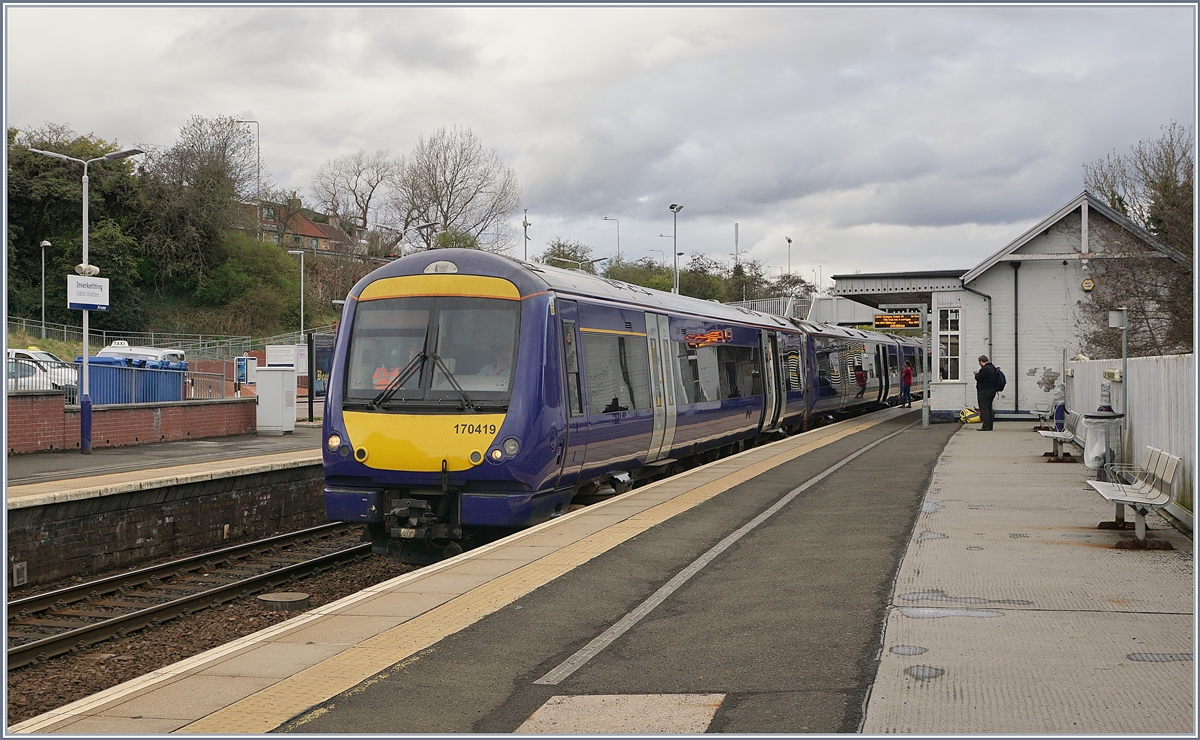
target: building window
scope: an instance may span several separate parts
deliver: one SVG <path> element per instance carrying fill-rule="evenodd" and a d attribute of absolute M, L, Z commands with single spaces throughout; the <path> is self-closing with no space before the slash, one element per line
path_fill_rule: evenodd
<path fill-rule="evenodd" d="M 310 247 L 314 252 L 318 250 L 318 238 L 310 238 Z"/>
<path fill-rule="evenodd" d="M 939 309 L 938 337 L 939 347 L 939 371 L 941 380 L 947 380 L 956 381 L 960 379 L 960 309 Z"/>

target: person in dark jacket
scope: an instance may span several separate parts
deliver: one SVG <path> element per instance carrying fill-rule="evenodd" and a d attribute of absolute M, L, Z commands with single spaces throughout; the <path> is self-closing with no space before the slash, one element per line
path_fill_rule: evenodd
<path fill-rule="evenodd" d="M 981 420 L 979 431 L 992 431 L 994 418 L 993 405 L 994 398 L 997 392 L 996 384 L 997 380 L 997 370 L 986 355 L 981 355 L 978 359 L 980 370 L 975 373 L 977 391 Z"/>

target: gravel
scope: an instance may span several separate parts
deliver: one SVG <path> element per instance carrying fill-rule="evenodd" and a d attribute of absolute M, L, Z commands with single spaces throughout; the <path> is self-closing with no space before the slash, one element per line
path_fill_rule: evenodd
<path fill-rule="evenodd" d="M 39 663 L 8 671 L 8 724 L 12 725 L 291 618 L 301 612 L 269 612 L 251 595 L 120 638 L 96 644 L 83 653 L 62 655 Z M 410 571 L 415 567 L 381 556 L 372 556 L 354 564 L 304 578 L 277 590 L 302 591 L 311 595 L 311 608 L 318 607 Z"/>

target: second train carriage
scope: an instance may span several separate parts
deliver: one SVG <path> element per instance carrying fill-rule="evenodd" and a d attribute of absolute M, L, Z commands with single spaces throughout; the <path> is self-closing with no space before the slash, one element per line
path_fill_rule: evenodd
<path fill-rule="evenodd" d="M 806 426 L 812 420 L 897 400 L 901 365 L 909 357 L 917 369 L 918 342 L 876 333 L 811 324 L 472 250 L 447 249 L 424 252 L 391 262 L 362 279 L 349 294 L 335 348 L 323 425 L 327 518 L 364 523 L 378 553 L 402 549 L 406 559 L 421 561 L 459 552 L 463 547 L 564 513 L 572 500 L 604 490 L 622 491 L 637 480 L 665 475 L 687 460 L 705 459 Z M 859 395 L 855 373 L 866 374 L 867 385 Z"/>

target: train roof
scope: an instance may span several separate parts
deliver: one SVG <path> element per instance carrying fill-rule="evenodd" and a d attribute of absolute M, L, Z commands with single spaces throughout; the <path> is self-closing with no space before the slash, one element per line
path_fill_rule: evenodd
<path fill-rule="evenodd" d="M 685 313 L 767 327 L 794 329 L 831 336 L 879 340 L 884 337 L 904 343 L 911 338 L 787 318 L 708 300 L 674 294 L 603 277 L 575 269 L 566 269 L 472 249 L 437 249 L 420 252 L 391 262 L 374 271 L 360 281 L 350 293 L 356 297 L 369 282 L 382 278 L 423 273 L 428 266 L 439 261 L 451 262 L 464 272 L 502 277 L 514 283 L 523 296 L 548 290 L 607 300 L 675 313 Z"/>

